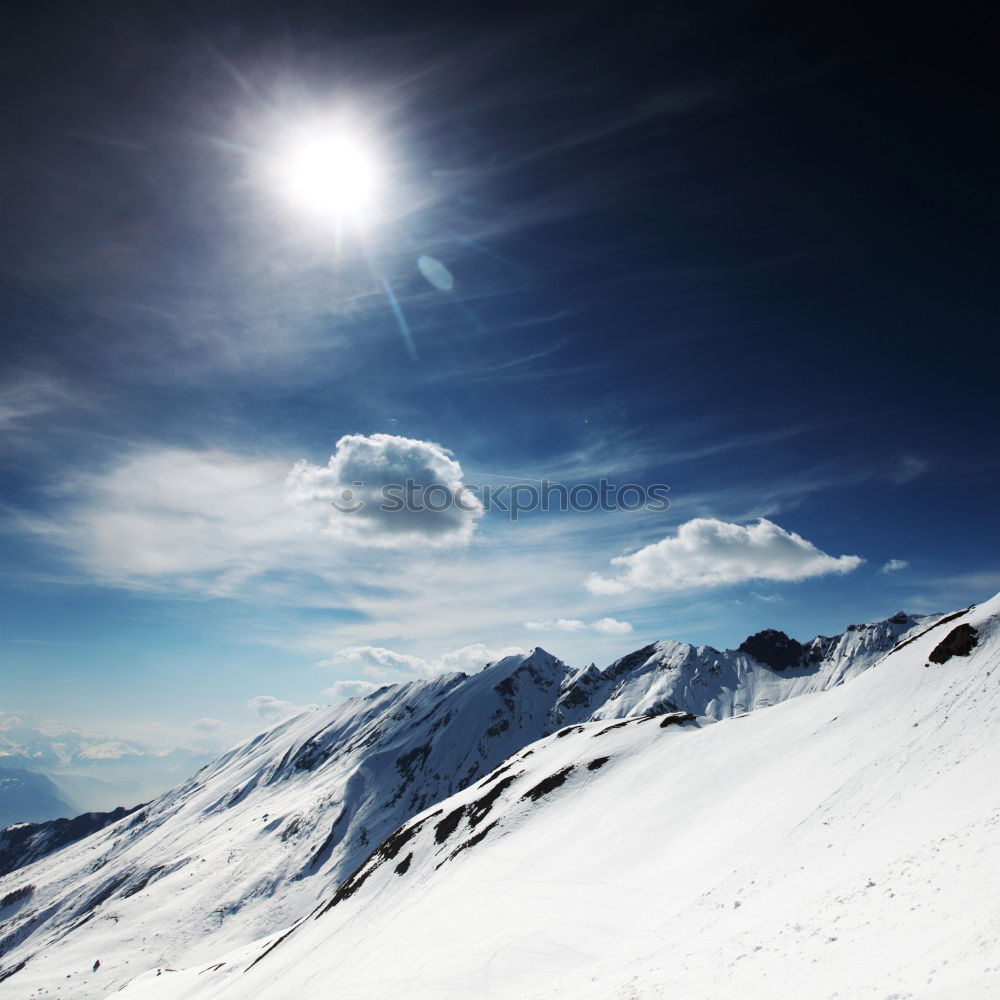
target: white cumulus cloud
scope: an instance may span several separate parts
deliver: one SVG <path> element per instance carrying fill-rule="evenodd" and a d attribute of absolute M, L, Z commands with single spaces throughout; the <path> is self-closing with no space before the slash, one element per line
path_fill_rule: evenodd
<path fill-rule="evenodd" d="M 270 695 L 258 695 L 247 700 L 246 706 L 256 712 L 261 718 L 271 722 L 279 721 L 308 710 L 311 706 L 297 706 L 290 702 L 282 700 Z"/>
<path fill-rule="evenodd" d="M 586 622 L 576 619 L 571 619 L 561 618 L 554 620 L 534 620 L 525 622 L 524 627 L 529 630 L 536 631 L 559 631 L 572 632 L 581 631 L 587 628 Z"/>
<path fill-rule="evenodd" d="M 879 571 L 882 575 L 903 570 L 908 568 L 910 564 L 907 560 L 893 558 L 883 564 Z"/>
<path fill-rule="evenodd" d="M 797 581 L 832 573 L 846 574 L 860 566 L 864 559 L 854 555 L 830 556 L 796 533 L 787 531 L 763 517 L 755 524 L 741 525 L 712 518 L 697 518 L 680 525 L 675 536 L 665 538 L 630 554 L 611 560 L 617 572 L 614 576 L 591 575 L 586 582 L 588 589 L 597 594 L 621 594 L 635 589 L 655 591 L 713 587 L 753 580 Z"/>
<path fill-rule="evenodd" d="M 419 542 L 443 545 L 468 543 L 484 508 L 478 498 L 463 482 L 461 465 L 446 448 L 432 442 L 385 434 L 347 435 L 339 439 L 334 453 L 324 467 L 298 461 L 286 480 L 291 501 L 327 521 L 327 530 L 339 536 L 377 546 L 399 546 Z"/>
<path fill-rule="evenodd" d="M 598 632 L 610 635 L 625 635 L 633 632 L 633 627 L 630 622 L 618 620 L 610 617 L 605 617 L 592 623 L 591 627 Z"/>
<path fill-rule="evenodd" d="M 132 451 L 108 469 L 67 477 L 55 495 L 60 504 L 50 517 L 24 515 L 22 525 L 62 548 L 99 580 L 140 586 L 182 586 L 217 593 L 231 593 L 274 572 L 324 573 L 353 547 L 399 550 L 468 543 L 483 509 L 471 490 L 463 490 L 461 465 L 436 443 L 382 434 L 342 436 L 326 465 L 239 454 L 219 449 L 152 448 Z M 447 510 L 381 510 L 383 486 L 405 485 L 408 479 L 418 487 L 436 486 L 427 499 L 435 507 L 448 499 Z M 345 489 L 365 505 L 355 513 L 341 513 L 330 502 L 342 503 Z"/>
<path fill-rule="evenodd" d="M 433 672 L 429 662 L 419 657 L 397 652 L 384 647 L 370 646 L 353 646 L 341 649 L 330 659 L 321 661 L 320 665 L 326 666 L 347 663 L 359 666 L 370 676 L 389 678 L 400 678 L 427 677 Z"/>
<path fill-rule="evenodd" d="M 496 661 L 508 656 L 517 655 L 526 651 L 516 646 L 496 648 L 491 648 L 482 643 L 473 643 L 444 654 L 432 663 L 434 673 L 459 671 L 470 673 L 478 671 L 487 663 Z"/>
<path fill-rule="evenodd" d="M 397 681 L 428 677 L 436 674 L 460 671 L 470 673 L 480 670 L 489 662 L 524 652 L 520 647 L 491 648 L 482 643 L 474 643 L 452 650 L 432 660 L 376 646 L 354 646 L 341 649 L 330 658 L 320 661 L 320 666 L 342 666 L 348 664 L 358 666 L 369 676 L 389 681 Z"/>
<path fill-rule="evenodd" d="M 334 682 L 321 693 L 328 698 L 331 704 L 337 704 L 358 697 L 363 697 L 378 689 L 379 685 L 368 681 L 357 679 L 353 680 L 339 680 Z"/>
<path fill-rule="evenodd" d="M 632 632 L 633 628 L 630 623 L 607 617 L 589 623 L 578 619 L 533 620 L 524 622 L 524 628 L 533 631 L 546 631 L 579 632 L 587 630 L 591 630 L 610 635 L 624 635 Z"/>

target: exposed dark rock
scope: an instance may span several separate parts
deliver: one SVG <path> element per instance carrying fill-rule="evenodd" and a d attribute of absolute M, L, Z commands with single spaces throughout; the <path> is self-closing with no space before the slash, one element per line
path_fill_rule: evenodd
<path fill-rule="evenodd" d="M 607 756 L 596 758 L 587 765 L 587 770 L 593 771 L 602 767 L 611 758 Z"/>
<path fill-rule="evenodd" d="M 496 783 L 486 795 L 465 807 L 465 811 L 469 818 L 470 826 L 474 828 L 486 817 L 501 794 L 515 781 L 520 777 L 523 772 L 509 775 Z"/>
<path fill-rule="evenodd" d="M 564 707 L 578 707 L 587 703 L 591 695 L 580 686 L 574 686 L 562 697 L 561 702 Z"/>
<path fill-rule="evenodd" d="M 125 873 L 112 877 L 78 909 L 77 914 L 86 914 L 89 919 L 95 909 L 105 902 L 128 882 L 133 877 L 133 872 L 127 870 Z"/>
<path fill-rule="evenodd" d="M 424 766 L 431 751 L 430 743 L 414 748 L 399 757 L 396 761 L 396 767 L 402 777 L 408 781 L 413 780 L 418 769 Z"/>
<path fill-rule="evenodd" d="M 429 820 L 440 814 L 440 809 L 419 821 L 399 828 L 384 841 L 340 887 L 331 899 L 314 913 L 317 918 L 339 903 L 353 895 L 376 870 L 387 861 L 395 859 L 402 849 L 419 831 Z"/>
<path fill-rule="evenodd" d="M 406 856 L 395 868 L 394 870 L 397 875 L 404 875 L 408 870 L 413 858 L 413 853 L 409 852 Z"/>
<path fill-rule="evenodd" d="M 0 968 L 0 983 L 11 977 L 23 969 L 27 963 L 25 960 L 8 969 Z"/>
<path fill-rule="evenodd" d="M 779 630 L 767 629 L 748 637 L 739 647 L 739 651 L 746 653 L 758 661 L 767 665 L 778 672 L 800 664 L 803 658 L 804 649 L 800 643 Z"/>
<path fill-rule="evenodd" d="M 656 715 L 642 715 L 644 716 L 628 717 L 621 721 L 612 724 L 600 730 L 593 734 L 595 738 L 613 730 L 629 725 L 647 722 L 656 717 Z"/>
<path fill-rule="evenodd" d="M 150 882 L 155 880 L 159 875 L 166 871 L 166 866 L 156 866 L 137 879 L 136 881 L 129 885 L 122 891 L 121 896 L 125 898 L 132 896 L 143 890 Z"/>
<path fill-rule="evenodd" d="M 435 839 L 438 844 L 443 843 L 457 828 L 463 817 L 466 810 L 466 806 L 460 806 L 449 813 L 440 821 L 435 826 Z"/>
<path fill-rule="evenodd" d="M 0 899 L 0 909 L 5 908 L 19 901 L 29 897 L 35 890 L 35 886 L 31 884 L 27 884 L 18 889 L 12 891 L 8 893 Z"/>
<path fill-rule="evenodd" d="M 925 629 L 916 635 L 897 643 L 893 648 L 891 652 L 895 652 L 909 645 L 928 633 L 933 630 L 966 614 L 975 608 L 975 605 L 971 605 L 967 608 L 953 613 L 942 618 L 933 625 Z"/>
<path fill-rule="evenodd" d="M 574 769 L 574 765 L 570 765 L 544 779 L 527 792 L 522 795 L 522 799 L 529 799 L 532 801 L 536 801 L 564 783 L 566 779 Z"/>
<path fill-rule="evenodd" d="M 7 874 L 106 827 L 131 814 L 141 806 L 129 808 L 120 807 L 110 812 L 93 812 L 80 815 L 72 819 L 58 819 L 36 824 L 25 824 L 0 830 L 0 875 Z"/>
<path fill-rule="evenodd" d="M 489 739 L 494 739 L 510 728 L 510 720 L 505 718 L 504 718 L 486 730 L 484 736 Z"/>
<path fill-rule="evenodd" d="M 332 749 L 316 742 L 306 742 L 292 758 L 292 767 L 296 770 L 314 771 L 329 758 Z"/>
<path fill-rule="evenodd" d="M 614 723 L 600 730 L 594 734 L 594 738 L 616 729 L 627 725 L 633 720 L 629 719 L 626 719 L 622 721 Z"/>
<path fill-rule="evenodd" d="M 450 853 L 446 859 L 438 864 L 435 868 L 439 868 L 445 863 L 452 860 L 463 851 L 475 846 L 483 840 L 495 826 L 496 827 L 499 821 L 494 821 L 474 835 L 461 843 Z"/>
<path fill-rule="evenodd" d="M 956 627 L 934 648 L 929 657 L 930 661 L 941 665 L 954 656 L 964 657 L 969 655 L 971 651 L 978 643 L 978 634 L 976 629 L 966 623 Z"/>
<path fill-rule="evenodd" d="M 496 780 L 506 772 L 510 770 L 514 765 L 515 761 L 511 760 L 506 763 L 498 767 L 488 775 L 482 779 L 481 784 L 484 787 Z"/>
<path fill-rule="evenodd" d="M 656 644 L 650 644 L 614 662 L 604 672 L 605 676 L 614 677 L 630 672 L 650 658 L 656 652 Z"/>
<path fill-rule="evenodd" d="M 660 728 L 665 728 L 672 725 L 676 725 L 697 720 L 696 716 L 690 713 L 684 712 L 677 712 L 663 717 L 660 723 Z"/>
<path fill-rule="evenodd" d="M 303 821 L 301 816 L 297 815 L 292 817 L 286 825 L 281 831 L 279 835 L 282 842 L 286 842 L 292 837 L 296 836 L 301 830 Z"/>

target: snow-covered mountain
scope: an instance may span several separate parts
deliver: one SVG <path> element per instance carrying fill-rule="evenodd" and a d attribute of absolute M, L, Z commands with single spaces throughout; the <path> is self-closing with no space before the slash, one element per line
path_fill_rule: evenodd
<path fill-rule="evenodd" d="M 639 650 L 600 670 L 593 666 L 567 678 L 557 706 L 557 717 L 562 723 L 670 711 L 684 711 L 714 719 L 727 718 L 811 692 L 825 690 L 865 671 L 907 634 L 932 624 L 941 616 L 915 617 L 899 612 L 888 619 L 867 625 L 850 625 L 842 635 L 832 637 L 818 636 L 803 646 L 774 629 L 750 637 L 736 650 L 719 651 L 707 646 L 697 647 L 678 642 L 659 642 Z"/>
<path fill-rule="evenodd" d="M 474 784 L 506 760 L 510 766 L 491 792 L 506 801 L 513 795 L 518 753 L 548 761 L 551 751 L 524 747 L 547 737 L 544 746 L 564 748 L 574 789 L 592 762 L 572 750 L 605 728 L 604 743 L 631 747 L 627 733 L 660 729 L 659 723 L 638 721 L 610 729 L 608 720 L 670 712 L 704 717 L 666 729 L 708 732 L 714 720 L 838 685 L 936 621 L 901 616 L 809 643 L 790 659 L 785 642 L 779 671 L 744 653 L 660 642 L 600 670 L 573 671 L 543 650 L 507 658 L 471 676 L 456 674 L 381 689 L 365 698 L 298 716 L 231 750 L 169 793 L 106 829 L 0 881 L 0 900 L 8 899 L 0 941 L 0 996 L 68 995 L 81 999 L 104 996 L 144 969 L 195 965 L 285 928 L 328 899 L 393 831 L 454 793 L 481 798 Z M 621 786 L 619 808 L 650 792 L 631 782 Z M 473 829 L 471 814 L 457 824 L 472 841 L 487 827 Z M 767 634 L 754 647 L 765 658 L 777 641 Z M 535 814 L 525 807 L 506 821 L 516 826 Z M 531 765 L 523 781 L 550 779 Z M 567 825 L 558 836 L 572 840 L 580 831 Z M 739 719 L 724 724 L 727 732 L 747 724 Z M 679 803 L 664 803 L 664 809 L 678 814 Z"/>
<path fill-rule="evenodd" d="M 45 820 L 57 815 L 71 815 L 78 810 L 61 797 L 60 791 L 53 781 L 45 775 L 30 769 L 0 765 L 0 828 L 16 823 L 31 823 Z"/>
<path fill-rule="evenodd" d="M 78 815 L 71 819 L 61 818 L 35 823 L 17 823 L 0 830 L 0 875 L 7 874 L 40 859 L 69 844 L 82 839 L 125 817 L 140 807 L 129 808 L 121 807 L 109 812 L 91 812 Z"/>
<path fill-rule="evenodd" d="M 471 787 L 425 810 L 394 831 L 339 888 L 286 930 L 182 971 L 151 969 L 117 994 L 123 1000 L 245 1000 L 488 997 L 494 1000 L 599 1000 L 682 997 L 689 1000 L 861 997 L 984 1000 L 996 996 L 1000 957 L 1000 917 L 994 896 L 1000 869 L 1000 746 L 1000 597 L 905 642 L 855 682 L 744 716 L 711 723 L 680 714 L 573 725 L 528 747 Z"/>

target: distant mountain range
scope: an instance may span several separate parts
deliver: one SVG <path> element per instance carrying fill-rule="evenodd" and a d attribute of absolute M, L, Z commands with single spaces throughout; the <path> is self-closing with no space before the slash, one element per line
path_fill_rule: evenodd
<path fill-rule="evenodd" d="M 55 722 L 42 720 L 20 713 L 0 712 L 0 827 L 19 822 L 39 822 L 62 817 L 67 818 L 89 810 L 109 810 L 121 805 L 130 806 L 154 796 L 215 756 L 211 751 L 195 745 L 168 750 L 129 740 L 87 732 Z"/>
<path fill-rule="evenodd" d="M 0 829 L 14 823 L 30 823 L 47 820 L 53 817 L 72 815 L 79 810 L 63 798 L 60 790 L 53 781 L 44 774 L 24 768 L 0 766 Z"/>
<path fill-rule="evenodd" d="M 24 854 L 36 860 L 0 881 L 0 899 L 9 898 L 0 933 L 1 973 L 24 997 L 71 976 L 74 998 L 104 997 L 146 968 L 178 968 L 273 935 L 334 899 L 368 898 L 366 871 L 374 867 L 404 875 L 410 863 L 419 867 L 422 885 L 448 856 L 473 856 L 501 813 L 506 827 L 532 822 L 533 809 L 509 803 L 541 801 L 563 784 L 586 798 L 591 774 L 607 788 L 603 763 L 621 754 L 643 756 L 650 734 L 671 731 L 670 747 L 714 730 L 739 734 L 746 716 L 783 719 L 791 702 L 815 703 L 805 696 L 847 687 L 893 650 L 912 646 L 918 669 L 942 617 L 898 615 L 800 645 L 773 630 L 749 638 L 734 652 L 673 642 L 654 643 L 603 668 L 573 669 L 542 649 L 500 660 L 471 675 L 457 673 L 382 688 L 365 697 L 289 719 L 222 755 L 165 795 L 50 856 Z M 680 823 L 691 804 L 623 778 L 614 805 L 623 822 L 621 853 L 629 855 L 628 818 L 639 798 L 661 798 L 665 827 Z M 560 824 L 549 810 L 545 835 L 571 842 L 587 835 L 587 828 Z M 420 853 L 407 862 L 410 818 L 432 815 L 418 822 Z M 379 893 L 413 882 L 378 875 Z M 738 819 L 751 806 L 740 796 L 727 812 Z M 910 698 L 904 683 L 897 680 L 896 709 Z M 585 879 L 608 878 L 595 869 Z M 789 775 L 800 767 L 789 757 Z"/>

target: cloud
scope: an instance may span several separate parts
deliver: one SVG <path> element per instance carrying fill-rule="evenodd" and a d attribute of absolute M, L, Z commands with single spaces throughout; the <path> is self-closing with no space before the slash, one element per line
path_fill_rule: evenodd
<path fill-rule="evenodd" d="M 499 648 L 491 648 L 482 643 L 473 643 L 456 649 L 443 655 L 437 660 L 432 662 L 433 673 L 461 671 L 468 673 L 476 672 L 489 662 L 494 662 L 508 656 L 517 655 L 526 651 L 516 646 L 510 646 Z"/>
<path fill-rule="evenodd" d="M 898 485 L 902 485 L 910 482 L 925 474 L 930 469 L 930 463 L 925 459 L 915 456 L 910 455 L 897 458 L 890 468 L 888 474 L 891 481 Z"/>
<path fill-rule="evenodd" d="M 572 632 L 581 631 L 587 628 L 587 624 L 583 620 L 561 618 L 556 620 L 536 620 L 524 622 L 524 628 L 534 631 L 550 631 L 554 630 L 559 631 Z"/>
<path fill-rule="evenodd" d="M 613 618 L 607 617 L 593 622 L 591 626 L 594 630 L 604 634 L 613 635 L 625 635 L 633 632 L 633 626 L 629 622 L 617 620 Z"/>
<path fill-rule="evenodd" d="M 78 402 L 65 384 L 42 375 L 30 375 L 17 380 L 12 380 L 0 386 L 0 430 L 7 432 L 39 415 Z"/>
<path fill-rule="evenodd" d="M 339 680 L 334 682 L 327 688 L 321 692 L 324 696 L 328 698 L 331 704 L 337 704 L 353 698 L 363 697 L 378 689 L 379 685 L 371 682 L 357 679 L 359 680 Z"/>
<path fill-rule="evenodd" d="M 449 451 L 436 443 L 386 434 L 348 435 L 340 438 L 326 466 L 317 466 L 298 461 L 286 481 L 292 502 L 303 505 L 323 502 L 324 516 L 334 512 L 328 529 L 336 534 L 372 545 L 395 546 L 419 542 L 448 545 L 468 543 L 483 509 L 478 497 L 464 486 L 461 467 Z"/>
<path fill-rule="evenodd" d="M 384 434 L 342 436 L 326 466 L 210 449 L 157 448 L 137 451 L 102 472 L 66 477 L 57 490 L 58 509 L 49 517 L 23 517 L 23 526 L 65 549 L 99 580 L 144 586 L 175 585 L 221 594 L 241 588 L 249 579 L 291 569 L 316 574 L 327 572 L 345 546 L 405 549 L 461 545 L 470 540 L 483 509 L 475 495 L 462 489 L 462 466 L 439 444 Z M 450 504 L 446 510 L 383 510 L 382 487 L 409 481 L 420 487 L 441 484 L 425 498 L 436 508 L 444 497 L 459 495 L 460 504 Z M 354 513 L 341 513 L 330 501 L 343 504 L 344 490 L 352 491 L 352 505 L 365 504 Z"/>
<path fill-rule="evenodd" d="M 588 589 L 597 594 L 620 594 L 637 589 L 652 591 L 676 590 L 722 586 L 752 580 L 798 581 L 831 573 L 848 573 L 864 562 L 860 557 L 848 555 L 832 558 L 796 533 L 787 531 L 765 518 L 746 526 L 710 518 L 697 518 L 680 525 L 675 536 L 663 539 L 631 554 L 614 558 L 611 563 L 619 568 L 617 576 L 607 577 L 592 573 L 586 582 Z"/>
<path fill-rule="evenodd" d="M 401 653 L 383 647 L 369 646 L 353 646 L 339 650 L 332 658 L 321 662 L 323 666 L 348 663 L 360 666 L 369 676 L 391 678 L 404 677 L 408 678 L 429 676 L 433 672 L 429 662 L 419 657 Z"/>
<path fill-rule="evenodd" d="M 906 560 L 892 558 L 880 567 L 879 573 L 886 574 L 899 571 L 909 568 L 910 563 Z"/>
<path fill-rule="evenodd" d="M 203 732 L 214 732 L 222 728 L 224 724 L 221 720 L 212 718 L 205 717 L 191 723 L 191 727 Z"/>
<path fill-rule="evenodd" d="M 258 695 L 247 700 L 246 705 L 257 713 L 261 718 L 272 722 L 282 720 L 308 710 L 311 706 L 297 706 L 290 702 L 278 699 L 270 695 Z"/>
<path fill-rule="evenodd" d="M 533 631 L 547 631 L 580 632 L 586 630 L 591 630 L 610 635 L 622 635 L 631 633 L 634 629 L 630 623 L 610 618 L 603 618 L 590 623 L 577 619 L 569 619 L 561 618 L 554 620 L 534 620 L 524 622 L 524 628 Z"/>
<path fill-rule="evenodd" d="M 494 650 L 481 643 L 475 643 L 458 648 L 431 660 L 377 646 L 356 646 L 343 648 L 329 658 L 319 662 L 321 666 L 359 665 L 368 676 L 393 681 L 407 680 L 432 676 L 439 673 L 460 672 L 472 673 L 480 670 L 489 662 L 524 652 L 520 647 L 506 647 Z"/>

